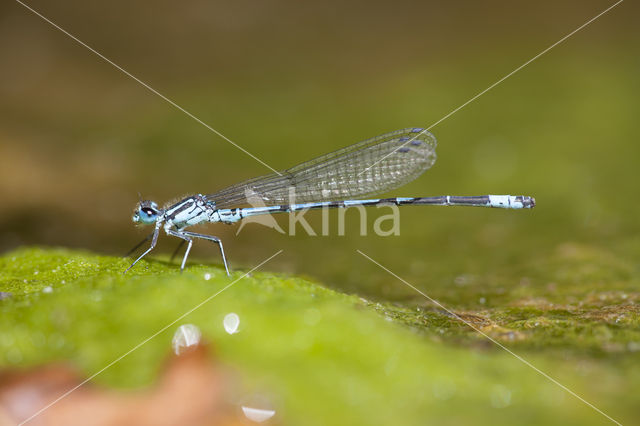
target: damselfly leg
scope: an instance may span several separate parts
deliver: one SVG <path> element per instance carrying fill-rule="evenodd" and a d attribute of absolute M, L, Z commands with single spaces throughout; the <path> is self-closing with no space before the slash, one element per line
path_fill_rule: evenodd
<path fill-rule="evenodd" d="M 141 255 L 124 271 L 125 273 L 129 270 L 140 260 L 155 248 L 157 242 L 160 229 L 160 224 L 159 222 L 156 226 L 154 231 L 152 235 L 152 239 L 150 247 Z M 139 244 L 140 245 L 143 243 Z"/>
<path fill-rule="evenodd" d="M 218 244 L 227 275 L 230 276 L 228 265 L 221 240 L 218 238 L 213 236 L 186 231 L 167 230 L 168 234 L 182 239 L 188 243 L 187 248 L 185 252 L 181 266 L 181 270 L 185 269 L 184 268 L 193 243 L 193 238 L 197 238 L 206 240 L 211 241 Z"/>

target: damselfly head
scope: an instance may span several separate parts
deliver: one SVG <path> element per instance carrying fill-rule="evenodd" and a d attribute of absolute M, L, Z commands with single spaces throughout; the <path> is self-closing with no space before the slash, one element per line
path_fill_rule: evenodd
<path fill-rule="evenodd" d="M 147 225 L 155 223 L 162 212 L 158 207 L 157 203 L 147 200 L 141 200 L 134 211 L 132 219 L 133 222 Z"/>

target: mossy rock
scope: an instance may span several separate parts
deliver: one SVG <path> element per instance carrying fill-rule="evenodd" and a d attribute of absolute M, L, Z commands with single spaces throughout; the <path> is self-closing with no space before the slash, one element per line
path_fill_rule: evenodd
<path fill-rule="evenodd" d="M 119 389 L 151 386 L 171 348 L 171 338 L 179 325 L 195 324 L 213 348 L 216 359 L 239 373 L 243 392 L 269 395 L 283 424 L 339 424 L 606 424 L 606 417 L 562 387 L 558 383 L 623 424 L 636 420 L 640 379 L 637 293 L 607 294 L 581 306 L 557 306 L 542 297 L 498 307 L 450 311 L 429 303 L 417 308 L 373 302 L 332 290 L 307 279 L 265 272 L 269 263 L 254 272 L 235 271 L 230 279 L 219 266 L 191 265 L 182 274 L 174 264 L 161 261 L 143 261 L 126 274 L 122 274 L 131 260 L 60 249 L 23 248 L 0 257 L 0 281 L 0 367 L 15 370 L 62 360 L 69 361 L 88 377 L 101 371 L 92 381 Z M 222 326 L 223 317 L 233 311 L 240 317 L 239 333 L 229 335 Z M 460 322 L 459 316 L 477 330 Z"/>

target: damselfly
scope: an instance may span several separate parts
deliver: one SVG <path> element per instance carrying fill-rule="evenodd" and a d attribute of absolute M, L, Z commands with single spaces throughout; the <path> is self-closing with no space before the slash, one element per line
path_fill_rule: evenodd
<path fill-rule="evenodd" d="M 387 204 L 406 205 L 471 206 L 516 209 L 535 207 L 535 199 L 528 196 L 497 195 L 414 197 L 374 199 L 353 199 L 395 189 L 415 179 L 436 162 L 436 138 L 423 128 L 407 128 L 366 140 L 306 162 L 283 171 L 251 179 L 209 195 L 197 194 L 186 198 L 172 205 L 161 208 L 153 201 L 141 200 L 134 212 L 132 220 L 136 223 L 155 226 L 154 231 L 131 251 L 136 249 L 146 241 L 151 240 L 150 247 L 132 263 L 128 270 L 155 248 L 161 228 L 169 235 L 179 238 L 188 243 L 181 265 L 183 270 L 195 238 L 211 241 L 218 244 L 227 274 L 229 270 L 222 243 L 218 237 L 186 231 L 187 227 L 206 222 L 235 223 L 246 217 L 281 212 L 292 212 L 305 209 L 342 208 L 359 205 L 372 206 Z M 262 205 L 258 208 L 253 201 L 258 200 Z"/>

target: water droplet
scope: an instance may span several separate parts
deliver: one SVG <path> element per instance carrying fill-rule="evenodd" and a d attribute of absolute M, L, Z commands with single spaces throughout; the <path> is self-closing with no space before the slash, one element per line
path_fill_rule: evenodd
<path fill-rule="evenodd" d="M 198 327 L 194 325 L 190 324 L 181 325 L 176 331 L 173 337 L 172 342 L 172 346 L 175 354 L 179 355 L 191 346 L 195 346 L 199 344 L 201 337 L 201 333 Z"/>
<path fill-rule="evenodd" d="M 204 275 L 204 279 L 208 281 L 209 280 L 211 279 L 212 275 L 209 273 L 205 273 Z"/>
<path fill-rule="evenodd" d="M 254 408 L 250 407 L 242 406 L 243 413 L 249 420 L 260 423 L 265 421 L 269 419 L 275 415 L 276 411 L 274 410 Z"/>
<path fill-rule="evenodd" d="M 253 394 L 245 398 L 243 402 L 239 404 L 246 418 L 254 422 L 263 422 L 271 418 L 275 415 L 276 411 L 274 408 L 272 403 L 262 394 Z"/>
<path fill-rule="evenodd" d="M 225 331 L 229 334 L 234 334 L 238 332 L 239 324 L 240 324 L 240 320 L 238 315 L 234 313 L 229 313 L 224 317 L 223 324 Z"/>
<path fill-rule="evenodd" d="M 52 287 L 51 286 L 47 286 L 42 289 L 43 294 L 44 293 L 52 293 L 53 291 Z"/>
<path fill-rule="evenodd" d="M 511 392 L 506 386 L 502 385 L 497 385 L 493 387 L 490 395 L 491 405 L 495 408 L 505 408 L 511 404 Z"/>

